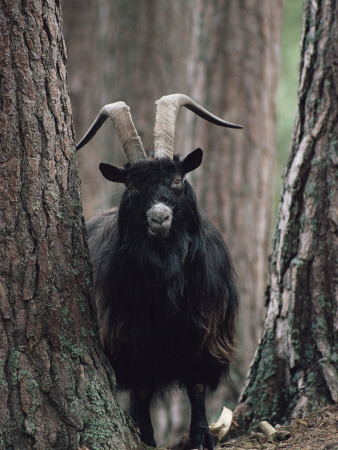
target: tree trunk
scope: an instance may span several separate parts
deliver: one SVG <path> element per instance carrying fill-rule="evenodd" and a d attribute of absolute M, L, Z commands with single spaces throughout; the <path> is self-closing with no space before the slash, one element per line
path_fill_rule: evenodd
<path fill-rule="evenodd" d="M 259 340 L 263 318 L 263 298 L 267 275 L 267 262 L 271 236 L 275 154 L 276 93 L 279 70 L 279 46 L 283 1 L 256 0 L 250 1 L 240 0 L 207 2 L 201 1 L 195 2 L 194 21 L 194 42 L 190 64 L 190 90 L 192 97 L 219 116 L 244 126 L 243 130 L 225 130 L 191 116 L 190 125 L 184 147 L 191 149 L 199 146 L 205 151 L 203 170 L 197 173 L 195 180 L 198 198 L 210 217 L 221 231 L 230 249 L 239 281 L 242 307 L 239 320 L 240 338 L 238 367 L 244 379 Z"/>
<path fill-rule="evenodd" d="M 82 137 L 89 127 L 101 106 L 100 66 L 102 62 L 99 57 L 98 43 L 99 15 L 97 4 L 94 0 L 88 0 L 84 8 L 82 0 L 62 0 L 62 6 L 64 27 L 64 34 L 68 57 L 67 70 L 69 81 L 70 94 L 77 142 Z M 104 178 L 100 176 L 98 169 L 99 163 L 104 160 L 105 142 L 101 133 L 91 143 L 90 151 L 79 151 L 77 155 L 81 177 L 84 181 L 81 187 L 84 216 L 89 219 L 101 208 L 106 208 L 110 206 L 108 188 Z M 114 100 L 107 98 L 106 104 Z"/>
<path fill-rule="evenodd" d="M 175 0 L 144 0 L 137 2 L 112 2 L 108 0 L 90 1 L 85 9 L 81 7 L 81 0 L 64 0 L 65 34 L 69 59 L 69 72 L 72 104 L 77 138 L 81 137 L 92 122 L 100 107 L 107 103 L 123 100 L 130 106 L 132 117 L 146 149 L 153 149 L 153 133 L 155 117 L 155 101 L 165 94 L 187 91 L 187 58 L 191 35 L 193 1 L 179 2 Z M 85 218 L 91 218 L 98 209 L 103 209 L 117 204 L 120 198 L 121 188 L 106 183 L 99 173 L 98 166 L 101 161 L 109 162 L 116 165 L 124 165 L 126 161 L 114 127 L 107 124 L 102 132 L 97 134 L 84 150 L 79 152 L 79 158 Z M 178 140 L 183 133 L 184 120 L 180 118 L 182 126 L 178 126 Z"/>
<path fill-rule="evenodd" d="M 270 276 L 267 294 L 267 312 L 263 334 L 236 412 L 238 420 L 246 427 L 264 419 L 274 423 L 287 421 L 296 416 L 303 416 L 322 406 L 338 401 L 337 346 L 337 267 L 335 260 L 337 253 L 337 207 L 336 176 L 337 172 L 338 74 L 338 19 L 337 2 L 333 0 L 316 1 L 306 0 L 304 4 L 304 22 L 302 42 L 298 99 L 298 108 L 288 162 L 285 171 L 283 188 L 274 240 L 274 247 L 270 265 Z"/>
<path fill-rule="evenodd" d="M 0 124 L 1 144 L 0 165 L 0 242 L 1 256 L 0 283 L 0 447 L 20 449 L 77 448 L 81 447 L 127 449 L 141 447 L 127 419 L 116 404 L 113 395 L 114 377 L 101 350 L 97 337 L 91 275 L 79 189 L 79 181 L 66 76 L 64 43 L 62 35 L 59 2 L 54 0 L 19 2 L 3 0 L 0 7 L 0 77 L 1 81 Z"/>

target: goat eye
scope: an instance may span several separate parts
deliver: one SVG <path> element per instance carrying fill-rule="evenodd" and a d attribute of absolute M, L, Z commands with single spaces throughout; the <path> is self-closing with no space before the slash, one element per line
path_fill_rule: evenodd
<path fill-rule="evenodd" d="M 130 185 L 129 188 L 130 192 L 136 192 L 136 187 L 134 185 Z"/>

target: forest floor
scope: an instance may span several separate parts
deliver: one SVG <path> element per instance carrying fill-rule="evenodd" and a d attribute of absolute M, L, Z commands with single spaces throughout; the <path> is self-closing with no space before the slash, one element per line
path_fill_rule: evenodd
<path fill-rule="evenodd" d="M 338 404 L 322 408 L 316 415 L 294 420 L 289 425 L 278 428 L 278 434 L 274 437 L 268 438 L 257 430 L 247 435 L 238 437 L 217 445 L 217 450 L 259 450 L 263 449 L 270 450 L 280 449 L 295 450 L 338 450 Z M 185 435 L 173 446 L 160 449 L 161 450 L 185 450 L 190 448 L 188 435 Z M 282 439 L 278 441 L 277 438 Z"/>
<path fill-rule="evenodd" d="M 332 405 L 321 410 L 315 415 L 300 419 L 294 419 L 290 425 L 279 428 L 278 431 L 283 431 L 286 436 L 290 436 L 285 440 L 279 442 L 270 438 L 266 438 L 262 433 L 256 432 L 252 432 L 249 436 L 237 438 L 221 444 L 220 449 L 255 450 L 265 449 L 270 450 L 280 449 L 295 450 L 338 450 L 338 405 Z"/>

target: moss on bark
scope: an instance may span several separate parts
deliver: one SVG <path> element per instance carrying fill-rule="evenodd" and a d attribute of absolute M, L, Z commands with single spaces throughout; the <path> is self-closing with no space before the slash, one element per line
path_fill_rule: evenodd
<path fill-rule="evenodd" d="M 298 109 L 289 157 L 286 168 L 270 267 L 270 277 L 267 292 L 267 313 L 265 321 L 265 330 L 249 373 L 247 382 L 236 411 L 237 419 L 244 427 L 253 426 L 259 421 L 265 419 L 274 423 L 289 421 L 292 417 L 305 415 L 323 406 L 338 401 L 337 370 L 337 330 L 335 322 L 337 311 L 336 297 L 337 279 L 337 266 L 334 261 L 337 250 L 336 180 L 337 174 L 337 160 L 331 156 L 337 152 L 336 127 L 338 116 L 336 64 L 338 53 L 338 28 L 337 5 L 333 0 L 314 1 L 306 0 L 304 4 L 304 22 L 300 71 Z"/>

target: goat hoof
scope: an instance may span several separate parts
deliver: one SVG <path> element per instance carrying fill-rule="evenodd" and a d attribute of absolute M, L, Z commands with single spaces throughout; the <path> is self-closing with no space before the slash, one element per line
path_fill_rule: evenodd
<path fill-rule="evenodd" d="M 191 447 L 191 449 L 195 450 L 205 450 L 203 449 L 211 450 L 215 450 L 215 444 L 214 439 L 210 432 L 208 428 L 203 427 L 203 428 L 198 429 L 196 432 L 190 433 Z"/>
<path fill-rule="evenodd" d="M 148 437 L 150 438 L 142 437 L 141 435 L 141 441 L 149 447 L 157 448 L 156 447 L 156 443 L 153 437 Z"/>

